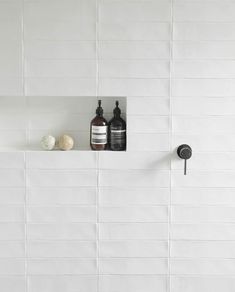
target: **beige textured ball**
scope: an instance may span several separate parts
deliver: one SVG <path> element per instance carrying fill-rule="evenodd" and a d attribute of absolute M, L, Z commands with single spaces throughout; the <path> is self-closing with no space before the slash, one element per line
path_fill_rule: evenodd
<path fill-rule="evenodd" d="M 72 149 L 74 145 L 74 141 L 72 137 L 67 135 L 63 135 L 59 137 L 58 145 L 60 150 L 64 150 L 65 151 L 70 150 Z"/>

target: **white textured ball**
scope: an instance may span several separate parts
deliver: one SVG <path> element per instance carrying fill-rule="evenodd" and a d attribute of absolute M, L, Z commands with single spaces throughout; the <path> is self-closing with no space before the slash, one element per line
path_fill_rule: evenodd
<path fill-rule="evenodd" d="M 41 145 L 44 150 L 50 150 L 54 149 L 56 141 L 55 137 L 54 137 L 50 135 L 45 135 L 47 136 L 43 136 L 41 140 Z"/>
<path fill-rule="evenodd" d="M 61 136 L 60 137 L 58 143 L 59 148 L 60 150 L 64 150 L 65 151 L 70 150 L 72 149 L 74 145 L 74 141 L 72 137 L 67 135 L 63 135 Z"/>

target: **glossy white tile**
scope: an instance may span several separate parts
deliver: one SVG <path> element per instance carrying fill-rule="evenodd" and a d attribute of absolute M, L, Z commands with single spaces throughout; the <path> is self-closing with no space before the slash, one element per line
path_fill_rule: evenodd
<path fill-rule="evenodd" d="M 25 263 L 24 259 L 5 259 L 1 258 L 0 261 L 0 275 L 24 275 L 25 273 Z"/>
<path fill-rule="evenodd" d="M 163 257 L 167 257 L 168 249 L 168 245 L 166 241 L 149 241 L 145 240 L 137 241 L 133 240 L 131 241 L 100 241 L 100 257 L 105 258 L 119 257 L 122 258 L 126 257 L 127 258 L 131 257 L 135 258 L 139 258 Z"/>
<path fill-rule="evenodd" d="M 95 259 L 56 259 L 30 259 L 28 262 L 28 273 L 31 275 L 64 275 L 95 274 L 96 272 L 96 264 Z"/>
<path fill-rule="evenodd" d="M 43 240 L 41 241 L 29 241 L 28 244 L 28 253 L 30 258 L 66 258 L 85 258 L 83 257 L 91 258 L 95 258 L 96 256 L 96 243 L 94 242 L 82 241 L 49 241 Z"/>
<path fill-rule="evenodd" d="M 100 41 L 99 46 L 99 55 L 101 59 L 131 59 L 129 60 L 136 59 L 170 59 L 170 47 L 169 42 L 165 41 L 121 41 Z"/>
<path fill-rule="evenodd" d="M 18 241 L 14 240 L 14 241 L 3 240 L 1 241 L 0 242 L 0 258 L 23 258 L 25 254 L 25 244 L 23 240 L 22 241 Z"/>
<path fill-rule="evenodd" d="M 100 88 L 100 94 L 106 96 L 113 95 L 113 96 L 117 95 L 124 96 L 144 96 L 142 95 L 151 96 L 169 96 L 169 81 L 166 79 L 149 79 L 141 78 L 137 79 L 113 78 L 112 79 L 108 78 L 104 78 L 99 80 Z"/>
<path fill-rule="evenodd" d="M 230 40 L 231 41 L 235 40 L 234 28 L 234 23 L 232 22 L 219 22 L 215 21 L 217 22 L 188 22 L 186 26 L 184 22 L 175 22 L 174 25 L 174 40 L 185 40 L 202 41 L 200 40 L 207 41 L 216 41 L 214 40 L 221 41 L 226 41 Z"/>
<path fill-rule="evenodd" d="M 55 171 L 51 170 L 29 170 L 27 174 L 29 185 L 33 187 L 67 187 L 90 186 L 96 186 L 96 171 L 94 170 L 59 170 Z"/>
<path fill-rule="evenodd" d="M 114 60 L 101 60 L 99 64 L 100 77 L 103 78 L 169 78 L 169 62 L 165 61 L 145 60 L 118 60 L 112 61 Z"/>
<path fill-rule="evenodd" d="M 25 277 L 23 276 L 14 275 L 16 276 L 10 276 L 6 275 L 8 276 L 0 276 L 0 281 L 1 287 L 3 287 L 5 292 L 24 292 L 26 288 L 26 284 Z"/>
<path fill-rule="evenodd" d="M 168 187 L 169 185 L 170 180 L 169 171 L 165 170 L 118 170 L 100 170 L 100 186 L 110 186 L 117 187 L 121 185 L 123 186 L 130 187 L 164 187 Z"/>
<path fill-rule="evenodd" d="M 175 21 L 197 21 L 201 22 L 206 21 L 216 22 L 231 21 L 233 20 L 233 12 L 234 4 L 228 2 L 222 3 L 214 1 L 212 6 L 209 1 L 207 2 L 190 2 L 190 3 L 182 1 L 183 2 L 180 1 L 174 5 L 174 9 L 173 16 Z"/>
<path fill-rule="evenodd" d="M 96 238 L 96 228 L 95 224 L 89 223 L 52 223 L 48 224 L 38 223 L 28 223 L 28 239 L 33 240 L 46 240 L 44 239 L 53 240 L 90 240 L 94 241 Z"/>
<path fill-rule="evenodd" d="M 142 2 L 140 1 L 136 2 L 126 1 L 128 2 L 111 1 L 105 2 L 107 1 L 101 1 L 100 6 L 100 21 L 109 23 L 110 22 L 134 21 L 170 21 L 170 6 L 168 1 L 162 1 L 152 2 L 154 1 L 146 2 Z"/>
<path fill-rule="evenodd" d="M 192 59 L 197 59 L 195 60 L 202 59 L 230 59 L 228 60 L 234 59 L 235 54 L 234 52 L 235 42 L 233 41 L 180 41 L 176 41 L 174 42 L 173 51 L 173 55 L 174 59 L 185 59 L 183 60 Z"/>
<path fill-rule="evenodd" d="M 85 275 L 37 275 L 33 276 L 33 275 L 28 277 L 29 281 L 28 280 L 30 292 L 31 291 L 36 292 L 44 291 L 49 292 L 62 292 L 65 290 L 69 292 L 72 292 L 77 289 L 82 289 L 82 291 L 87 292 L 93 291 L 96 292 L 97 290 L 97 276 Z"/>
<path fill-rule="evenodd" d="M 148 258 L 150 259 L 133 259 L 127 258 L 129 259 L 100 259 L 100 270 L 101 274 L 138 274 L 166 274 L 167 272 L 167 260 L 165 259 L 154 259 Z"/>
<path fill-rule="evenodd" d="M 235 205 L 235 199 L 233 195 L 233 188 L 229 188 L 225 187 L 227 188 L 173 188 L 172 191 L 172 202 L 173 204 L 194 205 L 202 205 L 200 204 L 209 205 L 226 205 L 231 206 Z"/>
<path fill-rule="evenodd" d="M 93 206 L 81 206 L 77 207 L 73 206 L 68 206 L 46 207 L 48 206 L 38 207 L 40 206 L 34 207 L 32 206 L 27 208 L 27 218 L 28 222 L 35 222 L 35 223 L 39 222 L 43 223 L 52 222 L 60 223 L 61 222 L 95 222 L 96 220 L 96 208 Z"/>
<path fill-rule="evenodd" d="M 30 40 L 25 40 L 25 51 L 26 55 L 29 60 L 42 59 L 59 60 L 64 59 L 68 60 L 77 59 L 95 59 L 96 54 L 95 45 L 95 41 L 79 41 L 73 40 L 75 41 L 57 40 L 41 40 L 34 39 Z"/>
<path fill-rule="evenodd" d="M 99 167 L 102 169 L 170 169 L 170 157 L 166 151 L 164 158 L 164 153 L 160 152 L 155 152 L 151 151 L 145 152 L 131 151 L 133 152 L 122 152 L 116 153 L 118 152 L 100 153 L 99 156 Z"/>
<path fill-rule="evenodd" d="M 92 152 L 58 152 L 60 151 L 52 152 L 32 152 L 34 151 L 26 153 L 27 168 L 34 169 L 71 169 L 96 169 L 96 153 Z"/>
<path fill-rule="evenodd" d="M 108 40 L 115 40 L 121 41 L 125 40 L 129 41 L 140 40 L 170 40 L 170 24 L 166 22 L 132 22 L 126 21 L 128 22 L 115 22 L 111 23 L 101 22 L 99 24 L 99 39 L 103 41 Z"/>
<path fill-rule="evenodd" d="M 162 276 L 152 275 L 102 275 L 100 278 L 100 283 L 99 288 L 100 286 L 101 291 L 108 292 L 115 292 L 115 287 L 119 286 L 122 291 L 128 292 L 126 291 L 133 292 L 140 292 L 144 290 L 148 287 L 148 291 L 151 292 L 158 290 L 160 292 L 166 292 L 167 290 L 167 281 L 166 277 Z"/>
<path fill-rule="evenodd" d="M 189 292 L 194 292 L 198 291 L 199 288 L 201 292 L 205 292 L 209 290 L 209 289 L 213 289 L 214 292 L 218 292 L 225 289 L 226 291 L 231 292 L 233 291 L 234 283 L 234 277 L 229 276 L 225 277 L 221 277 L 217 276 L 216 277 L 204 276 L 196 276 L 179 277 L 176 276 L 172 278 L 172 282 L 173 292 L 181 292 L 186 286 Z"/>
<path fill-rule="evenodd" d="M 167 222 L 168 220 L 168 211 L 167 206 L 150 206 L 152 207 L 146 206 L 131 207 L 127 206 L 129 207 L 102 207 L 99 212 L 100 222 Z"/>
<path fill-rule="evenodd" d="M 147 239 L 166 240 L 167 238 L 168 231 L 168 227 L 167 223 L 101 223 L 100 226 L 100 239 L 109 240 L 134 240 Z"/>
<path fill-rule="evenodd" d="M 119 187 L 115 188 L 111 187 L 100 187 L 99 190 L 99 202 L 100 206 L 122 206 L 129 205 L 127 206 L 136 205 L 167 205 L 169 201 L 170 193 L 170 188 L 141 188 L 133 187 L 129 188 Z"/>
<path fill-rule="evenodd" d="M 179 224 L 172 224 L 172 239 L 179 240 L 235 240 L 234 224 L 232 223 L 213 223 L 215 224 L 207 223 L 203 223 L 193 224 L 185 223 Z"/>
<path fill-rule="evenodd" d="M 233 241 L 173 241 L 172 244 L 171 249 L 172 253 L 172 257 L 183 258 L 234 258 L 234 245 Z"/>
<path fill-rule="evenodd" d="M 29 204 L 36 205 L 58 205 L 77 204 L 84 205 L 82 204 L 89 205 L 95 205 L 96 201 L 96 187 L 68 187 L 64 188 L 54 187 L 31 187 L 27 193 L 27 200 Z"/>

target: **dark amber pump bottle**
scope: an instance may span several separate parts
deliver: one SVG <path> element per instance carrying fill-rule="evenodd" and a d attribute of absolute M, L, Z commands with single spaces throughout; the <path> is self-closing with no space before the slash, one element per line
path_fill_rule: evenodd
<path fill-rule="evenodd" d="M 91 121 L 90 128 L 90 145 L 92 150 L 104 150 L 107 148 L 108 142 L 108 124 L 106 120 L 103 116 L 103 110 L 101 106 L 101 100 L 98 101 L 98 106 L 96 110 L 96 117 Z"/>
<path fill-rule="evenodd" d="M 115 151 L 122 151 L 126 150 L 126 123 L 121 117 L 121 111 L 119 107 L 119 103 L 120 102 L 116 101 L 116 106 L 114 110 L 113 109 L 114 117 L 110 120 L 109 125 L 109 149 Z"/>

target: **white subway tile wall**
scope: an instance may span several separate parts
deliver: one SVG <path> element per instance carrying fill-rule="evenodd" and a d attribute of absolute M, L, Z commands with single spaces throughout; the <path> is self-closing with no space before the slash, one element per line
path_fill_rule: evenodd
<path fill-rule="evenodd" d="M 234 292 L 235 282 L 235 140 L 233 136 L 235 132 L 235 5 L 232 1 L 200 0 L 0 0 L 0 136 L 0 291 L 7 292 L 209 292 Z M 119 98 L 123 112 L 128 114 L 128 152 L 93 152 L 89 151 L 53 152 L 38 151 L 40 138 L 49 132 L 57 136 L 65 132 L 75 137 L 77 150 L 89 149 L 89 123 L 94 114 L 97 96 L 102 96 L 107 119 L 111 116 L 115 100 Z M 181 143 L 188 143 L 193 149 L 193 157 L 188 163 L 188 176 L 183 176 L 183 162 L 177 158 L 176 149 Z"/>

